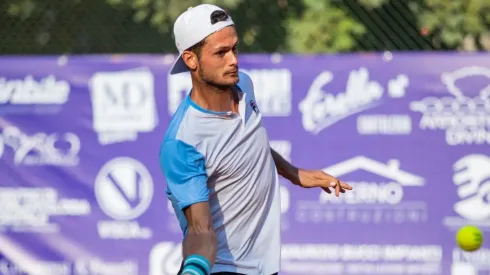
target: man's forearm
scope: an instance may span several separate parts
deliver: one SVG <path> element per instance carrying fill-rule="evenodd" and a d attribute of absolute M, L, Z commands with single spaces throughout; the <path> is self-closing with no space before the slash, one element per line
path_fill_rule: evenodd
<path fill-rule="evenodd" d="M 298 169 L 286 160 L 279 154 L 272 149 L 271 150 L 272 156 L 275 163 L 276 168 L 280 176 L 284 177 L 290 181 L 294 184 L 299 184 L 299 180 Z"/>
<path fill-rule="evenodd" d="M 213 227 L 212 219 L 209 207 L 208 202 L 201 202 L 190 206 L 184 210 L 185 217 L 188 223 L 188 228 L 183 243 L 183 252 L 182 250 L 184 261 L 182 275 L 201 274 L 209 274 L 215 261 L 217 252 L 217 237 Z"/>
<path fill-rule="evenodd" d="M 217 250 L 216 234 L 212 231 L 196 232 L 193 230 L 189 230 L 183 242 L 183 270 L 179 275 L 209 274 L 215 261 Z"/>
<path fill-rule="evenodd" d="M 214 264 L 217 248 L 217 240 L 216 235 L 212 229 L 207 231 L 198 232 L 191 230 L 188 231 L 185 238 L 183 242 L 183 252 L 184 260 L 187 256 L 194 255 L 200 255 L 208 259 L 211 264 Z"/>

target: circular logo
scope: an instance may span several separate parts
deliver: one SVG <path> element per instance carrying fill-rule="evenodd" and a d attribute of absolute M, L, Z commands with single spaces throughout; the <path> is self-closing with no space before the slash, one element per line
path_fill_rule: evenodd
<path fill-rule="evenodd" d="M 151 175 L 143 164 L 136 160 L 129 158 L 116 158 L 106 163 L 99 172 L 95 180 L 95 196 L 98 203 L 104 213 L 117 220 L 130 220 L 138 217 L 146 211 L 152 201 L 153 193 L 153 183 Z"/>
<path fill-rule="evenodd" d="M 162 242 L 157 244 L 151 249 L 149 263 L 149 275 L 170 275 L 178 273 L 182 260 L 182 244 L 178 243 L 168 242 Z"/>

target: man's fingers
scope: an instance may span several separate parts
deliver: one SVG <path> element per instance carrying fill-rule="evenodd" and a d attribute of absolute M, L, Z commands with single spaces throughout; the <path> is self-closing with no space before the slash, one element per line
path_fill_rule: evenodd
<path fill-rule="evenodd" d="M 321 187 L 324 191 L 330 194 L 331 194 L 332 190 L 331 192 L 330 188 L 326 187 Z M 344 193 L 346 192 L 344 188 L 343 190 L 342 186 L 340 189 L 340 193 Z"/>
<path fill-rule="evenodd" d="M 329 187 L 321 187 L 324 191 L 330 194 L 331 194 L 331 189 L 330 191 Z"/>
<path fill-rule="evenodd" d="M 331 187 L 335 187 L 339 185 L 340 185 L 341 188 L 348 190 L 352 190 L 353 188 L 349 185 L 342 181 L 338 180 L 334 181 L 329 181 L 327 185 L 327 186 Z"/>
<path fill-rule="evenodd" d="M 343 189 L 352 190 L 353 188 L 349 185 L 341 181 L 340 180 L 340 184 Z"/>
<path fill-rule="evenodd" d="M 340 193 L 345 193 L 347 189 L 348 190 L 352 190 L 353 188 L 349 185 L 339 180 L 335 180 L 337 181 L 330 181 L 325 184 L 325 186 L 320 187 L 326 192 L 330 194 L 333 192 L 329 189 L 329 187 L 333 187 L 335 190 L 335 194 L 338 198 L 340 195 Z"/>

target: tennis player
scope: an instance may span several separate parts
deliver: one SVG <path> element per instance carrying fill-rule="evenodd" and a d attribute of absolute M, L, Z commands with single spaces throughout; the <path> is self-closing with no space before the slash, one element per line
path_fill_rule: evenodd
<path fill-rule="evenodd" d="M 167 195 L 178 217 L 183 234 L 183 262 L 179 274 L 189 275 L 230 274 L 271 275 L 280 271 L 280 201 L 278 174 L 300 187 L 308 188 L 319 187 L 330 194 L 334 188 L 336 196 L 353 188 L 338 179 L 319 170 L 305 170 L 296 168 L 270 148 L 267 132 L 262 123 L 259 109 L 255 100 L 253 83 L 250 77 L 239 70 L 237 53 L 238 39 L 232 18 L 222 9 L 213 5 L 203 4 L 187 10 L 177 18 L 174 27 L 175 42 L 180 54 L 171 70 L 171 74 L 190 72 L 193 88 L 174 114 L 161 147 L 160 162 L 167 184 Z"/>

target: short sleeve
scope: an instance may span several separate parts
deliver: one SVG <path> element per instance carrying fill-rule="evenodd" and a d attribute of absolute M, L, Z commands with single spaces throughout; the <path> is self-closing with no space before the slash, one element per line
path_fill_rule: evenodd
<path fill-rule="evenodd" d="M 241 71 L 239 73 L 239 81 L 237 84 L 238 87 L 243 91 L 250 94 L 255 95 L 254 87 L 253 82 L 250 76 L 247 74 Z"/>
<path fill-rule="evenodd" d="M 203 155 L 197 151 L 194 147 L 179 140 L 167 140 L 162 145 L 160 153 L 160 165 L 166 179 L 168 189 L 176 201 L 178 206 L 181 210 L 193 204 L 200 202 L 208 201 L 209 194 L 209 190 L 207 186 L 207 176 L 205 168 L 205 159 Z"/>

